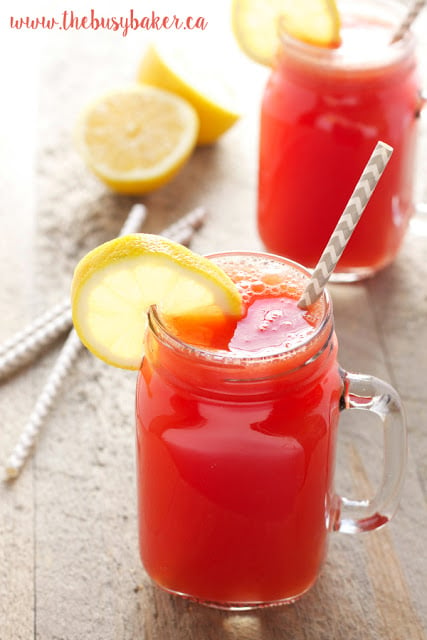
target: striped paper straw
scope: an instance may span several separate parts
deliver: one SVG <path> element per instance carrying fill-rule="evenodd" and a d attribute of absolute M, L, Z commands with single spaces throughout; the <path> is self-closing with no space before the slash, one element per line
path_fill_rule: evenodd
<path fill-rule="evenodd" d="M 62 349 L 46 383 L 22 432 L 12 452 L 7 461 L 5 471 L 7 480 L 11 480 L 17 477 L 21 471 L 33 448 L 44 421 L 57 396 L 62 384 L 82 346 L 76 332 L 72 329 Z M 205 208 L 199 207 L 185 215 L 179 220 L 163 230 L 162 235 L 182 244 L 188 243 L 195 231 L 203 224 L 206 213 Z M 119 235 L 137 232 L 145 216 L 145 207 L 136 204 L 132 209 Z"/>
<path fill-rule="evenodd" d="M 82 345 L 74 329 L 72 329 L 63 347 L 44 387 L 38 398 L 30 417 L 22 432 L 18 441 L 6 464 L 6 476 L 8 480 L 17 477 L 30 453 L 45 418 L 57 395 L 62 383 L 76 358 Z M 146 217 L 146 206 L 138 204 L 132 207 L 119 234 L 124 235 L 138 231 Z"/>
<path fill-rule="evenodd" d="M 36 318 L 26 327 L 12 336 L 0 346 L 0 382 L 12 374 L 18 369 L 28 364 L 35 359 L 42 349 L 50 344 L 71 328 L 72 322 L 69 295 L 64 300 Z M 188 244 L 195 232 L 202 224 L 206 216 L 206 211 L 203 207 L 199 207 L 186 214 L 176 222 L 164 229 L 160 234 L 182 244 Z M 141 219 L 140 227 L 145 220 Z"/>
<path fill-rule="evenodd" d="M 392 44 L 402 39 L 410 28 L 413 23 L 417 17 L 421 10 L 426 4 L 426 0 L 415 0 L 409 9 L 405 17 L 394 34 L 391 41 Z"/>
<path fill-rule="evenodd" d="M 39 353 L 46 347 L 71 328 L 72 324 L 71 309 L 68 297 L 62 302 L 57 304 L 44 313 L 39 316 L 32 322 L 1 345 L 0 350 L 0 382 L 11 375 L 18 369 L 34 360 Z"/>
<path fill-rule="evenodd" d="M 302 296 L 298 302 L 299 308 L 306 308 L 320 297 L 360 218 L 393 152 L 393 148 L 383 142 L 379 141 L 376 146 L 337 224 Z"/>
<path fill-rule="evenodd" d="M 36 319 L 25 328 L 17 333 L 0 347 L 0 381 L 9 376 L 17 369 L 32 361 L 40 351 L 72 326 L 71 309 L 68 297 L 63 302 L 59 303 Z M 135 204 L 131 209 L 119 234 L 125 235 L 139 229 L 143 224 L 147 214 L 145 205 Z"/>

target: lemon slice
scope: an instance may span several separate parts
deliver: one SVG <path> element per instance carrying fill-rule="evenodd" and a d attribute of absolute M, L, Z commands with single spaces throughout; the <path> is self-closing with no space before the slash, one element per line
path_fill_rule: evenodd
<path fill-rule="evenodd" d="M 251 59 L 267 66 L 272 66 L 279 47 L 279 32 L 282 28 L 291 36 L 302 41 L 318 46 L 331 48 L 338 47 L 340 43 L 340 17 L 335 0 L 232 0 L 232 26 L 235 37 L 241 48 Z"/>
<path fill-rule="evenodd" d="M 131 234 L 113 240 L 101 245 L 90 252 L 78 263 L 73 276 L 71 295 L 73 321 L 76 331 L 84 345 L 96 356 L 114 366 L 127 369 L 139 369 L 142 360 L 144 336 L 147 323 L 147 311 L 151 305 L 156 304 L 163 315 L 172 318 L 182 318 L 188 315 L 192 326 L 197 315 L 199 324 L 212 317 L 215 324 L 219 317 L 230 316 L 240 317 L 242 313 L 242 303 L 240 295 L 232 280 L 214 263 L 179 244 L 160 236 L 148 234 Z"/>
<path fill-rule="evenodd" d="M 188 102 L 170 93 L 153 87 L 136 85 L 112 91 L 100 97 L 86 108 L 79 119 L 76 132 L 78 148 L 89 168 L 107 185 L 118 192 L 132 194 L 148 192 L 161 186 L 171 180 L 185 163 L 195 147 L 199 127 L 197 114 Z"/>
<path fill-rule="evenodd" d="M 137 75 L 138 81 L 164 89 L 179 95 L 190 103 L 198 114 L 200 125 L 197 144 L 204 145 L 213 143 L 239 119 L 240 113 L 231 83 L 225 78 L 226 72 L 223 65 L 215 63 L 219 56 L 213 56 L 202 46 L 192 48 L 177 44 L 172 37 L 167 40 L 160 40 L 149 45 L 140 63 Z"/>

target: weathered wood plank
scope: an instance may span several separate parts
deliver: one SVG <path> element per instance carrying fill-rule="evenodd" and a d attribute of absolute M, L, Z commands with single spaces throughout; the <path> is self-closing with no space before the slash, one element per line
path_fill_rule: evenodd
<path fill-rule="evenodd" d="M 361 640 L 427 638 L 425 531 L 427 527 L 427 479 L 425 422 L 427 411 L 425 394 L 427 310 L 425 244 L 427 222 L 420 216 L 395 265 L 371 281 L 350 287 L 331 286 L 340 346 L 340 362 L 346 368 L 379 376 L 396 385 L 406 405 L 410 435 L 410 456 L 401 507 L 394 521 L 381 532 L 362 536 L 331 535 L 329 555 L 317 585 L 294 606 L 239 614 L 212 610 L 172 597 L 152 585 L 140 565 L 137 546 L 133 414 L 135 375 L 113 370 L 83 352 L 69 375 L 60 397 L 47 419 L 34 456 L 16 483 L 0 486 L 0 640 L 8 640 L 241 640 Z M 0 196 L 13 215 L 1 215 L 0 339 L 66 294 L 75 262 L 86 250 L 116 234 L 135 199 L 112 195 L 85 171 L 72 145 L 72 127 L 77 113 L 91 96 L 132 78 L 147 38 L 137 35 L 122 41 L 113 33 L 54 33 L 43 38 L 37 126 L 22 132 L 20 145 L 13 133 L 0 146 Z M 210 212 L 206 224 L 194 240 L 193 247 L 202 253 L 235 248 L 261 248 L 255 225 L 256 159 L 259 102 L 266 71 L 245 61 L 240 79 L 246 100 L 245 118 L 215 147 L 198 149 L 181 174 L 169 186 L 144 198 L 150 212 L 145 230 L 156 232 L 196 205 L 205 204 Z M 371 493 L 380 478 L 381 430 L 375 419 L 362 419 L 351 414 L 342 417 L 336 488 L 350 496 L 361 497 Z M 0 386 L 1 411 L 0 446 L 3 460 L 11 448 L 61 346 L 60 342 L 34 366 Z M 20 50 L 22 41 L 16 40 L 9 85 L 21 90 L 14 79 L 31 73 L 30 58 Z M 37 135 L 38 151 L 33 170 L 31 156 L 21 156 L 29 137 Z M 103 13 L 125 11 L 114 2 L 103 4 Z M 8 122 L 20 114 L 14 101 L 7 114 Z M 35 181 L 37 198 L 23 186 Z M 82 0 L 74 5 L 84 9 Z"/>
<path fill-rule="evenodd" d="M 34 306 L 32 265 L 33 261 L 33 223 L 35 210 L 34 193 L 34 118 L 36 99 L 35 85 L 36 67 L 33 61 L 26 58 L 25 51 L 3 32 L 0 41 L 0 56 L 4 62 L 13 58 L 13 65 L 2 64 L 2 81 L 7 90 L 7 98 L 3 96 L 0 107 L 2 127 L 0 146 L 0 200 L 1 204 L 0 223 L 0 344 L 31 319 Z M 18 484 L 3 482 L 3 465 L 14 447 L 34 399 L 33 378 L 29 372 L 0 381 L 0 459 L 1 463 L 0 498 L 0 639 L 29 640 L 33 638 L 35 597 L 34 586 L 34 485 L 31 463 L 25 470 Z"/>

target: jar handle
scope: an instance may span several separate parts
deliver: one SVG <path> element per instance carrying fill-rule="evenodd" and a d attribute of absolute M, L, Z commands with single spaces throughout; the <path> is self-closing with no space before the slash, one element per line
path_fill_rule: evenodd
<path fill-rule="evenodd" d="M 419 99 L 415 113 L 416 117 L 420 117 L 421 116 L 423 111 L 427 104 L 427 93 L 423 90 L 422 89 L 419 93 Z"/>
<path fill-rule="evenodd" d="M 376 414 L 383 424 L 384 443 L 384 464 L 382 481 L 378 490 L 372 499 L 362 500 L 354 500 L 340 496 L 336 496 L 337 515 L 334 521 L 333 530 L 348 533 L 364 532 L 379 528 L 391 519 L 397 509 L 406 467 L 407 447 L 406 421 L 403 407 L 397 391 L 390 385 L 382 380 L 372 376 L 350 373 L 342 370 L 344 385 L 344 390 L 342 398 L 342 410 L 353 409 L 372 412 Z"/>
<path fill-rule="evenodd" d="M 416 109 L 415 113 L 415 117 L 418 118 L 425 116 L 425 111 L 427 104 L 427 92 L 422 89 L 419 93 L 419 98 Z M 415 205 L 414 205 L 416 213 L 427 215 L 427 202 L 415 202 Z"/>

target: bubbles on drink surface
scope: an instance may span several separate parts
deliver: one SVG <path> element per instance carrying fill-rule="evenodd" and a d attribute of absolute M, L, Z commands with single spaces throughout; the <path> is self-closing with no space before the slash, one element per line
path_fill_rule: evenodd
<path fill-rule="evenodd" d="M 287 264 L 276 258 L 265 256 L 228 254 L 214 258 L 215 262 L 229 275 L 236 285 L 242 297 L 246 310 L 245 316 L 239 320 L 228 346 L 230 352 L 240 354 L 265 356 L 280 352 L 297 348 L 303 344 L 315 334 L 324 313 L 324 300 L 318 301 L 307 310 L 300 309 L 297 303 L 308 281 L 307 275 L 294 266 Z"/>
<path fill-rule="evenodd" d="M 294 266 L 280 261 L 280 259 L 263 255 L 225 254 L 211 259 L 216 263 L 226 272 L 236 285 L 241 295 L 244 304 L 247 308 L 257 298 L 277 298 L 284 297 L 298 301 L 308 281 L 308 276 Z M 324 311 L 324 304 L 321 300 L 305 311 L 304 316 L 310 324 L 315 325 L 321 321 Z"/>
<path fill-rule="evenodd" d="M 283 317 L 283 311 L 276 309 L 272 309 L 265 312 L 264 317 L 258 327 L 260 331 L 268 330 L 274 322 L 278 320 Z M 285 326 L 292 326 L 291 322 L 287 320 L 283 320 L 282 325 Z"/>

